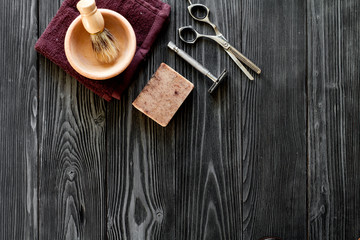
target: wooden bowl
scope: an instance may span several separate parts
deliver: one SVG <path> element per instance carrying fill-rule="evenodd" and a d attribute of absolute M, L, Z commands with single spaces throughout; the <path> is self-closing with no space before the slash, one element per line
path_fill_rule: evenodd
<path fill-rule="evenodd" d="M 77 17 L 72 23 L 68 29 L 65 38 L 65 44 L 64 44 L 66 56 L 71 66 L 80 74 L 88 78 L 96 80 L 105 80 L 116 76 L 123 72 L 130 64 L 134 56 L 136 49 L 136 37 L 133 29 L 129 22 L 121 15 L 114 11 L 106 9 L 98 9 L 103 15 L 105 22 L 105 26 L 113 35 L 119 43 L 120 47 L 120 51 L 119 58 L 112 63 L 108 64 L 98 62 L 93 51 L 90 38 L 90 34 L 84 28 L 81 20 L 81 16 Z"/>

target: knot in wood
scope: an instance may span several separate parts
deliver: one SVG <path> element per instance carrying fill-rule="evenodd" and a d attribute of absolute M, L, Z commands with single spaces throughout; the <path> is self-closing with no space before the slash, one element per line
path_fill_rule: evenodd
<path fill-rule="evenodd" d="M 158 210 L 156 214 L 157 221 L 161 223 L 163 219 L 163 211 L 159 210 Z"/>
<path fill-rule="evenodd" d="M 67 171 L 67 175 L 70 181 L 73 181 L 75 179 L 76 175 L 76 171 L 74 169 L 70 169 Z"/>
<path fill-rule="evenodd" d="M 99 125 L 105 121 L 105 116 L 102 114 L 98 115 L 95 119 L 94 118 L 95 124 Z"/>

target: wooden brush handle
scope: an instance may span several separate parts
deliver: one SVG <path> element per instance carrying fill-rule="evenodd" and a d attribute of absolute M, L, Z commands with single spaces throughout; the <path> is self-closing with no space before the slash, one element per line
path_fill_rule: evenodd
<path fill-rule="evenodd" d="M 91 34 L 100 33 L 98 32 L 104 31 L 103 30 L 105 26 L 104 19 L 102 15 L 97 9 L 96 5 L 95 0 L 82 0 L 77 3 L 77 8 L 79 11 L 82 17 L 82 22 L 86 31 L 90 33 Z"/>

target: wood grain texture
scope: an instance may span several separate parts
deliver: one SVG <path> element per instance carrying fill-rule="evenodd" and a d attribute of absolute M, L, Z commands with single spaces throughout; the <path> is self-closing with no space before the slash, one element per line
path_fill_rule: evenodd
<path fill-rule="evenodd" d="M 0 86 L 0 213 L 0 239 L 38 239 L 37 205 L 38 201 L 37 177 L 38 137 L 37 133 L 38 129 L 37 121 L 38 111 L 38 98 L 37 55 L 33 47 L 37 38 L 37 0 L 23 1 L 11 1 L 5 0 L 0 2 L 0 37 L 1 41 L 0 48 L 0 71 L 2 75 Z"/>
<path fill-rule="evenodd" d="M 115 101 L 109 104 L 107 115 L 107 141 L 108 163 L 107 169 L 108 203 L 108 223 L 107 235 L 109 239 L 173 239 L 175 231 L 174 198 L 174 163 L 175 159 L 174 152 L 174 121 L 173 119 L 165 129 L 143 114 L 132 106 L 133 102 L 163 61 L 171 67 L 175 66 L 173 60 L 168 59 L 168 52 L 166 45 L 170 38 L 162 37 L 157 40 L 153 50 L 145 63 L 141 65 L 132 85 L 120 101 Z M 168 31 L 174 31 L 171 27 L 167 27 L 160 35 L 170 35 Z M 175 118 L 179 117 L 176 113 Z"/>
<path fill-rule="evenodd" d="M 246 56 L 252 56 L 262 69 L 262 75 L 253 82 L 242 81 L 242 141 L 243 187 L 243 239 L 259 239 L 264 236 L 272 235 L 287 239 L 307 239 L 306 216 L 307 207 L 306 202 L 306 90 L 306 18 L 306 6 L 304 1 L 279 1 L 275 0 L 265 1 L 243 0 L 241 7 L 243 16 L 242 25 L 242 50 Z"/>
<path fill-rule="evenodd" d="M 341 57 L 342 75 L 341 79 L 342 83 L 342 90 L 344 93 L 344 98 L 345 132 L 340 134 L 345 134 L 345 145 L 346 147 L 344 169 L 346 174 L 345 179 L 346 194 L 345 197 L 345 239 L 356 239 L 360 238 L 360 176 L 360 124 L 360 66 L 360 16 L 360 1 L 347 1 L 341 3 L 341 18 L 340 22 L 342 39 L 341 44 Z"/>
<path fill-rule="evenodd" d="M 79 84 L 58 67 L 41 56 L 39 77 L 40 85 L 39 120 L 41 128 L 40 135 L 40 154 L 39 158 L 40 170 L 39 174 L 40 178 L 39 185 L 40 196 L 39 203 L 39 239 L 66 239 L 70 240 L 77 239 L 105 239 L 106 221 L 106 185 L 106 159 L 105 130 L 106 106 L 105 102 Z M 41 1 L 39 7 L 42 14 L 39 19 L 40 31 L 43 32 L 45 28 L 58 9 L 60 3 Z"/>
<path fill-rule="evenodd" d="M 133 84 L 121 101 L 117 101 L 109 104 L 107 122 L 107 141 L 108 163 L 107 171 L 108 197 L 108 214 L 107 233 L 108 239 L 172 239 L 174 235 L 174 225 L 175 217 L 173 212 L 174 202 L 173 166 L 174 162 L 174 128 L 171 122 L 165 129 L 131 106 L 132 102 L 137 96 L 159 66 L 157 61 L 152 61 L 154 57 L 159 60 L 161 51 L 157 51 L 142 68 L 138 76 L 139 81 Z M 164 39 L 159 44 L 163 49 L 165 45 Z"/>
<path fill-rule="evenodd" d="M 222 49 L 213 42 L 201 39 L 194 45 L 187 45 L 179 40 L 177 30 L 181 26 L 192 25 L 201 32 L 213 34 L 212 29 L 192 19 L 187 11 L 188 1 L 166 0 L 172 7 L 170 25 L 162 32 L 147 60 L 141 65 L 133 83 L 120 101 L 106 103 L 42 56 L 38 56 L 33 48 L 37 37 L 42 33 L 58 9 L 62 1 L 5 1 L 0 2 L 1 21 L 0 29 L 1 45 L 0 70 L 3 74 L 0 91 L 0 239 L 170 239 L 257 240 L 266 235 L 274 235 L 286 239 L 346 240 L 360 238 L 360 161 L 360 82 L 360 2 L 356 0 L 309 0 L 305 1 L 255 0 L 196 0 L 209 7 L 211 19 L 230 42 L 264 71 L 251 83 Z M 132 107 L 131 103 L 138 95 L 162 61 L 194 83 L 195 88 L 167 127 L 163 128 Z M 215 75 L 219 75 L 225 67 L 230 75 L 211 96 L 207 91 L 212 83 L 166 47 L 170 40 L 206 66 Z"/>
<path fill-rule="evenodd" d="M 358 55 L 360 51 L 359 43 L 360 37 L 358 30 L 360 26 L 360 5 L 358 1 L 315 1 L 309 0 L 308 16 L 308 53 L 309 125 L 309 135 L 308 139 L 309 149 L 310 188 L 309 195 L 310 200 L 309 223 L 310 239 L 356 239 L 360 237 L 359 216 L 359 170 L 359 81 L 360 75 Z"/>
<path fill-rule="evenodd" d="M 176 129 L 175 148 L 175 193 L 176 239 L 242 239 L 241 170 L 241 82 L 240 71 L 221 47 L 212 41 L 200 40 L 193 46 L 187 45 L 179 40 L 178 35 L 174 34 L 176 44 L 202 63 L 215 75 L 219 75 L 225 67 L 229 72 L 229 78 L 211 95 L 207 92 L 211 85 L 209 80 L 191 66 L 176 56 L 172 55 L 176 60 L 176 69 L 187 78 L 194 83 L 195 89 L 189 99 L 190 105 L 186 108 L 181 109 L 178 113 L 179 118 L 174 121 Z M 240 46 L 238 40 L 241 35 L 241 13 L 239 1 L 198 1 L 207 5 L 211 11 L 210 19 L 217 24 L 221 32 L 237 47 Z M 200 32 L 213 34 L 211 28 L 192 19 L 187 10 L 188 1 L 177 1 L 172 4 L 175 11 L 175 29 L 185 25 L 192 25 Z"/>
<path fill-rule="evenodd" d="M 47 60 L 41 59 L 40 77 L 42 81 L 40 88 L 46 101 L 40 100 L 41 133 L 40 150 L 40 196 L 39 203 L 40 239 L 104 239 L 105 232 L 105 211 L 106 207 L 105 194 L 105 176 L 106 162 L 105 139 L 105 103 L 77 83 Z M 49 76 L 57 75 L 56 79 Z"/>

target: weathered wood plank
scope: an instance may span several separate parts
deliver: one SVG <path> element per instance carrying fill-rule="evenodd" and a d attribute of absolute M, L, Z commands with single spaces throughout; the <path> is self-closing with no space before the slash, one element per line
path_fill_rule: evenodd
<path fill-rule="evenodd" d="M 38 239 L 37 202 L 38 202 L 37 175 L 38 144 L 37 137 L 38 96 L 37 59 L 37 55 L 33 47 L 37 38 L 37 11 L 38 5 L 36 0 L 24 1 L 11 1 L 6 0 L 0 2 L 0 37 L 1 41 L 0 48 L 0 71 L 2 75 L 0 86 L 0 208 L 0 239 Z"/>
<path fill-rule="evenodd" d="M 120 102 L 115 101 L 107 105 L 44 58 L 40 58 L 40 202 L 40 239 L 102 239 L 106 236 L 111 239 L 257 239 L 265 235 L 277 235 L 286 239 L 306 239 L 306 159 L 309 158 L 310 209 L 308 225 L 310 239 L 356 239 L 360 236 L 359 191 L 359 100 L 359 31 L 359 3 L 353 0 L 344 3 L 338 0 L 324 1 L 298 1 L 200 1 L 211 9 L 211 18 L 230 41 L 263 69 L 263 74 L 251 84 L 224 52 L 214 43 L 202 40 L 192 46 L 181 43 L 175 30 L 181 26 L 191 24 L 201 31 L 212 33 L 209 28 L 192 20 L 186 10 L 187 2 L 171 0 L 172 10 L 171 23 L 158 42 L 149 60 L 144 64 L 130 89 Z M 0 236 L 5 239 L 37 238 L 37 191 L 36 187 L 37 127 L 37 91 L 36 54 L 26 50 L 34 44 L 32 37 L 37 26 L 33 24 L 33 28 L 18 28 L 18 33 L 29 37 L 15 39 L 10 35 L 3 39 L 6 47 L 30 44 L 20 54 L 9 58 L 10 52 L 4 52 L 8 60 L 0 66 L 8 80 L 1 83 L 1 137 L 10 135 L 8 129 L 16 129 L 16 135 L 1 141 L 0 169 L 20 169 L 21 176 L 14 176 L 12 172 L 0 171 L 1 209 L 16 209 L 16 215 L 3 215 L 0 220 Z M 162 128 L 131 107 L 132 102 L 163 60 L 195 84 L 195 90 L 167 128 Z M 174 41 L 218 75 L 224 67 L 229 69 L 229 78 L 211 97 L 207 92 L 210 82 L 190 66 L 165 48 L 169 40 Z M 40 32 L 42 32 L 60 4 L 40 2 Z M 22 24 L 27 25 L 26 19 L 34 19 L 37 4 L 29 1 L 30 11 Z M 306 79 L 306 15 L 308 22 L 308 79 Z M 22 12 L 26 10 L 13 3 L 2 8 Z M 306 113 L 309 120 L 308 146 L 309 152 L 306 156 Z M 14 114 L 25 110 L 28 114 L 20 118 Z M 309 108 L 306 112 L 306 91 L 309 97 Z M 19 73 L 13 66 L 17 66 L 18 61 L 22 62 Z M 3 21 L 16 21 L 8 15 Z M 26 161 L 12 161 L 23 157 Z M 13 102 L 8 96 L 17 96 Z M 11 197 L 2 197 L 4 192 Z M 1 26 L 4 33 L 7 27 Z"/>
<path fill-rule="evenodd" d="M 108 197 L 108 226 L 107 235 L 109 239 L 174 239 L 175 230 L 174 199 L 174 163 L 175 159 L 174 152 L 174 119 L 165 129 L 132 107 L 132 102 L 138 95 L 159 66 L 161 62 L 165 62 L 173 68 L 175 60 L 167 58 L 167 43 L 175 32 L 172 27 L 174 23 L 172 19 L 170 26 L 162 33 L 162 37 L 158 39 L 152 52 L 147 61 L 139 67 L 139 72 L 130 88 L 124 95 L 121 101 L 114 101 L 109 104 L 107 116 L 107 141 L 108 163 L 107 169 Z M 174 118 L 180 118 L 177 113 Z"/>
<path fill-rule="evenodd" d="M 179 117 L 174 121 L 176 129 L 175 158 L 175 191 L 176 239 L 242 239 L 242 231 L 241 176 L 242 172 L 241 165 L 241 82 L 240 71 L 225 52 L 216 43 L 205 40 L 200 40 L 193 46 L 187 45 L 174 35 L 177 45 L 184 49 L 211 70 L 214 75 L 219 75 L 225 67 L 229 72 L 229 77 L 211 96 L 207 92 L 211 84 L 208 79 L 182 60 L 174 55 L 176 62 L 176 69 L 195 84 L 195 90 L 188 100 L 188 105 L 178 112 Z M 211 12 L 210 18 L 236 47 L 240 46 L 238 41 L 241 35 L 241 16 L 240 1 L 196 1 L 207 5 Z M 188 1 L 174 1 L 176 29 L 186 25 L 192 25 L 201 32 L 213 34 L 212 30 L 208 26 L 193 20 L 187 11 Z"/>
<path fill-rule="evenodd" d="M 350 1 L 341 1 L 341 11 L 340 26 L 342 39 L 341 44 L 341 61 L 342 71 L 341 80 L 342 82 L 340 90 L 343 91 L 345 102 L 344 101 L 345 131 L 339 134 L 345 134 L 345 144 L 346 148 L 344 165 L 345 169 L 345 185 L 346 189 L 345 202 L 345 220 L 343 225 L 345 226 L 345 239 L 356 239 L 360 238 L 360 176 L 360 114 L 360 47 L 360 2 L 355 0 Z"/>
<path fill-rule="evenodd" d="M 132 101 L 140 90 L 137 86 L 129 91 L 131 98 L 123 98 L 122 103 L 114 102 L 109 106 L 108 137 L 108 239 L 172 239 L 174 235 L 173 196 L 173 149 L 172 144 L 174 135 L 171 127 L 164 129 L 147 119 L 134 109 L 130 110 Z M 152 74 L 139 74 L 146 79 Z"/>
<path fill-rule="evenodd" d="M 106 157 L 105 130 L 106 106 L 105 102 L 79 84 L 54 64 L 41 57 L 39 74 L 40 88 L 39 116 L 40 120 L 40 174 L 39 224 L 39 231 L 40 239 L 97 239 L 105 239 L 106 221 L 106 192 L 105 188 L 106 178 Z M 41 34 L 60 6 L 59 2 L 40 1 L 39 7 L 41 13 L 39 21 Z"/>
<path fill-rule="evenodd" d="M 245 55 L 252 57 L 262 69 L 262 74 L 253 82 L 242 80 L 242 113 L 243 207 L 243 239 L 258 239 L 263 236 L 274 235 L 286 239 L 306 239 L 307 235 L 306 226 L 306 146 L 306 19 L 306 5 L 304 1 L 273 1 L 243 0 L 241 7 L 243 15 L 242 22 L 242 49 Z"/>
<path fill-rule="evenodd" d="M 360 5 L 358 1 L 317 1 L 309 0 L 308 23 L 309 34 L 308 39 L 308 55 L 309 123 L 309 137 L 308 142 L 309 146 L 310 192 L 310 214 L 309 218 L 310 238 L 318 240 L 324 239 L 328 240 L 355 239 L 360 238 L 360 215 L 358 210 L 360 201 L 359 190 L 359 173 L 360 168 L 359 159 L 359 81 L 360 77 L 359 62 L 360 47 L 359 46 L 360 34 L 358 30 L 360 26 Z"/>

